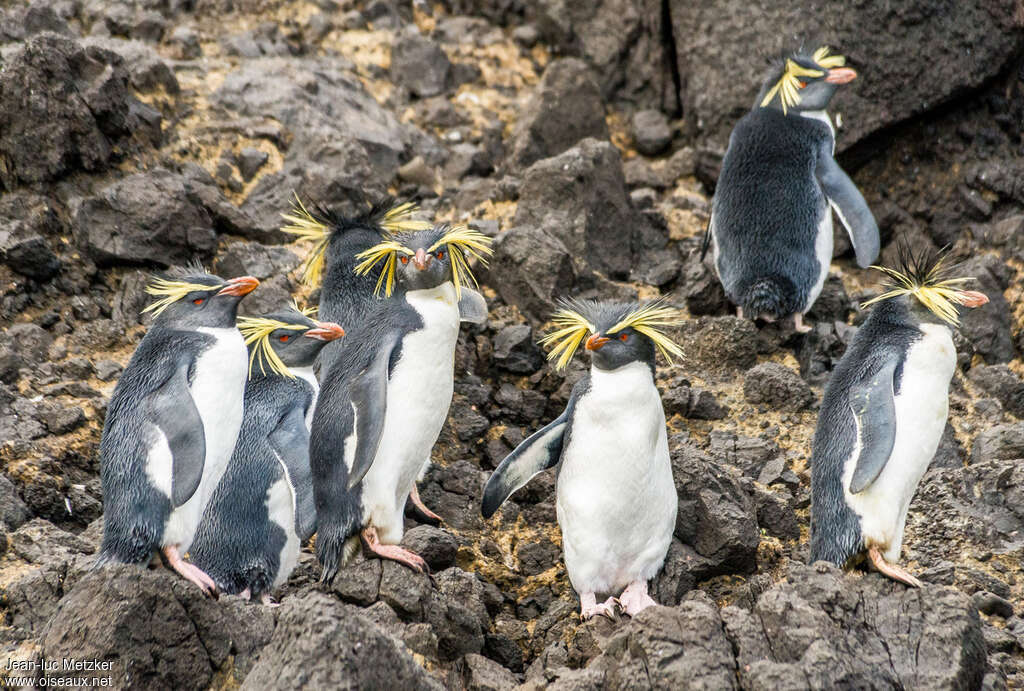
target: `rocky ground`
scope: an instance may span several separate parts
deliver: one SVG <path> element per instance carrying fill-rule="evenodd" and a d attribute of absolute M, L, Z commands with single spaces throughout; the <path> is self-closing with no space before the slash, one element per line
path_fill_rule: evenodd
<path fill-rule="evenodd" d="M 540 688 L 1000 688 L 1024 685 L 1024 359 L 1024 148 L 1024 13 L 1008 0 L 906 3 L 824 1 L 809 13 L 794 4 L 636 0 L 420 3 L 251 0 L 0 0 L 0 591 L 0 677 L 43 675 L 9 667 L 41 660 L 102 660 L 117 688 Z M 252 312 L 280 306 L 295 293 L 314 300 L 297 276 L 306 249 L 277 230 L 293 192 L 344 206 L 362 192 L 420 197 L 425 217 L 464 220 L 496 238 L 494 260 L 481 279 L 490 309 L 489 325 L 464 329 L 457 353 L 456 396 L 421 495 L 446 521 L 441 529 L 411 524 L 405 540 L 431 563 L 432 578 L 378 560 L 360 560 L 326 588 L 308 552 L 273 610 L 226 596 L 213 603 L 166 570 L 114 567 L 90 573 L 102 510 L 96 453 L 107 400 L 145 326 L 143 286 L 149 271 L 198 256 L 223 275 L 253 274 L 264 283 L 244 304 Z M 848 574 L 807 562 L 810 442 L 824 382 L 863 317 L 856 305 L 877 292 L 878 276 L 851 263 L 849 241 L 837 233 L 836 260 L 806 335 L 734 318 L 698 249 L 728 132 L 752 101 L 769 58 L 805 39 L 844 52 L 862 77 L 836 98 L 840 160 L 855 177 L 878 218 L 889 258 L 895 237 L 951 248 L 993 301 L 964 320 L 946 435 L 910 509 L 903 560 L 928 585 L 918 592 L 861 571 Z M 652 591 L 661 604 L 632 620 L 581 622 L 560 555 L 551 474 L 539 476 L 488 522 L 478 512 L 487 473 L 529 432 L 559 413 L 584 362 L 559 375 L 534 343 L 555 295 L 638 297 L 667 294 L 693 318 L 677 334 L 687 357 L 660 372 L 680 506 L 676 538 Z"/>

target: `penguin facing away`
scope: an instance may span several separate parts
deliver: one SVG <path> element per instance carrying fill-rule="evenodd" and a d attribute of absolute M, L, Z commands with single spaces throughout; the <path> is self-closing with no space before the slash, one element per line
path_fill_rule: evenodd
<path fill-rule="evenodd" d="M 738 316 L 773 321 L 793 316 L 797 332 L 809 331 L 802 318 L 818 298 L 829 270 L 833 248 L 832 209 L 850 235 L 859 267 L 868 267 L 877 257 L 880 243 L 877 224 L 861 193 L 834 159 L 835 133 L 826 109 L 838 86 L 856 79 L 854 70 L 844 67 L 845 59 L 821 47 L 811 55 L 795 53 L 765 83 L 752 110 L 742 118 L 732 132 L 712 203 L 712 211 L 701 255 L 712 247 L 715 269 L 728 297 L 737 307 Z"/>
<path fill-rule="evenodd" d="M 363 211 L 352 215 L 318 204 L 304 204 L 297 196 L 293 208 L 282 216 L 287 223 L 281 231 L 314 242 L 314 248 L 303 264 L 304 279 L 310 286 L 322 282 L 319 312 L 321 318 L 345 323 L 351 338 L 327 345 L 320 358 L 322 374 L 331 367 L 346 344 L 354 342 L 375 302 L 378 285 L 377 280 L 370 272 L 357 272 L 355 268 L 363 262 L 357 257 L 383 241 L 391 240 L 394 234 L 428 230 L 433 227 L 431 223 L 411 218 L 418 208 L 414 203 L 385 198 L 373 202 L 362 200 Z M 467 286 L 462 286 L 459 302 L 461 319 L 465 322 L 480 323 L 486 320 L 486 303 L 481 295 Z M 440 517 L 424 505 L 414 483 L 410 498 L 416 517 L 425 522 L 436 524 L 440 522 Z M 421 479 L 429 464 L 429 456 L 424 461 L 420 474 Z"/>
<path fill-rule="evenodd" d="M 216 595 L 216 583 L 197 567 L 182 560 L 193 539 L 203 511 L 227 465 L 241 425 L 246 353 L 243 339 L 235 325 L 238 303 L 260 283 L 253 277 L 240 277 L 225 281 L 195 266 L 154 279 L 145 290 L 158 299 L 145 309 L 156 317 L 118 382 L 109 405 L 100 444 L 100 460 L 104 505 L 104 534 L 97 565 L 110 561 L 145 563 L 156 549 L 168 565 L 208 594 Z"/>
<path fill-rule="evenodd" d="M 558 466 L 556 514 L 562 534 L 566 568 L 571 582 L 581 599 L 581 617 L 585 620 L 598 614 L 613 617 L 616 605 L 631 616 L 656 602 L 648 595 L 648 583 L 664 564 L 675 525 L 679 503 L 672 475 L 663 405 L 654 381 L 656 348 L 668 360 L 682 352 L 661 330 L 681 323 L 680 313 L 659 301 L 645 305 L 587 301 L 565 301 L 552 320 L 557 329 L 543 338 L 541 343 L 554 345 L 548 359 L 557 358 L 557 366 L 564 369 L 582 341 L 593 356 L 590 372 L 574 386 L 565 412 L 549 424 L 529 437 L 505 458 L 486 483 L 481 510 L 488 519 L 509 496 L 542 470 Z M 598 605 L 597 594 L 610 594 L 607 600 Z"/>
<path fill-rule="evenodd" d="M 301 544 L 315 532 L 315 511 L 308 449 L 310 424 L 318 388 L 312 365 L 324 345 L 345 335 L 339 324 L 316 321 L 294 308 L 256 318 L 244 317 L 237 323 L 249 349 L 249 378 L 245 392 L 244 416 L 235 449 L 224 475 L 204 513 L 191 553 L 191 560 L 214 580 L 221 592 L 259 598 L 265 604 L 270 604 L 270 590 L 285 582 L 297 563 Z"/>
<path fill-rule="evenodd" d="M 393 234 L 391 238 L 359 254 L 358 273 L 367 274 L 380 268 L 375 291 L 386 298 L 369 303 L 366 317 L 345 337 L 348 342 L 322 376 L 322 389 L 313 418 L 310 451 L 318 524 L 316 546 L 325 581 L 330 581 L 359 545 L 360 537 L 371 552 L 426 572 L 426 564 L 418 555 L 396 546 L 402 537 L 404 507 L 445 420 L 453 393 L 454 353 L 461 318 L 460 299 L 467 289 L 462 282 L 473 281 L 468 262 L 471 258 L 482 262 L 491 252 L 489 238 L 464 226 L 442 225 L 429 230 Z"/>
<path fill-rule="evenodd" d="M 940 253 L 928 250 L 915 254 L 902 245 L 895 268 L 877 267 L 889 277 L 892 289 L 863 304 L 875 306 L 852 340 L 826 387 L 815 433 L 812 452 L 811 561 L 825 560 L 846 568 L 866 555 L 871 565 L 884 575 L 912 586 L 921 586 L 916 578 L 898 565 L 909 503 L 938 446 L 948 415 L 948 389 L 957 361 L 950 328 L 959 324 L 958 307 L 978 307 L 989 301 L 985 294 L 960 288 L 969 278 L 953 278 Z"/>

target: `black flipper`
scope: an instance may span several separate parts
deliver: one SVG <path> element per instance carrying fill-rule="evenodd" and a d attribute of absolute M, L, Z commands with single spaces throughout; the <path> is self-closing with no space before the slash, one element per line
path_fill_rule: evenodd
<path fill-rule="evenodd" d="M 895 443 L 896 421 L 894 398 L 894 376 L 899 360 L 894 354 L 868 378 L 852 387 L 849 393 L 849 404 L 856 419 L 860 446 L 860 451 L 850 484 L 849 491 L 854 494 L 861 492 L 872 484 L 882 471 L 890 457 Z"/>
<path fill-rule="evenodd" d="M 560 461 L 565 433 L 570 423 L 579 389 L 578 387 L 573 393 L 565 411 L 556 419 L 526 439 L 504 459 L 488 480 L 484 492 L 481 508 L 482 515 L 486 518 L 490 518 L 510 495 L 526 484 L 537 474 L 556 465 Z"/>
<path fill-rule="evenodd" d="M 348 475 L 348 488 L 351 489 L 361 481 L 372 465 L 378 449 L 384 426 L 387 402 L 387 387 L 391 355 L 395 344 L 394 338 L 380 349 L 371 362 L 353 381 L 350 393 L 355 414 L 356 446 L 353 462 Z"/>
<path fill-rule="evenodd" d="M 205 437 L 203 423 L 189 389 L 188 376 L 192 361 L 183 355 L 169 378 L 145 398 L 149 420 L 165 435 L 172 457 L 172 502 L 175 507 L 181 506 L 193 496 L 201 481 L 205 462 Z"/>
<path fill-rule="evenodd" d="M 876 261 L 880 248 L 879 230 L 874 217 L 864 198 L 853 182 L 833 158 L 830 145 L 824 145 L 819 153 L 816 169 L 816 176 L 826 196 L 849 235 L 854 248 L 858 265 L 864 269 Z"/>
<path fill-rule="evenodd" d="M 487 305 L 482 295 L 469 287 L 461 286 L 461 296 L 459 303 L 460 321 L 476 324 L 482 324 L 486 322 L 487 318 Z"/>
<path fill-rule="evenodd" d="M 269 442 L 280 462 L 284 465 L 295 496 L 295 531 L 301 540 L 307 540 L 316 529 L 316 516 L 309 456 L 309 435 L 307 430 L 303 411 L 296 407 L 285 414 L 268 437 Z"/>

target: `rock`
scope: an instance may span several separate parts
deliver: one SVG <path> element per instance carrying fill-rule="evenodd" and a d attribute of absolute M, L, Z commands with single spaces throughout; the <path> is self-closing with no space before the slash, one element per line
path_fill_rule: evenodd
<path fill-rule="evenodd" d="M 233 242 L 218 254 L 215 269 L 224 277 L 251 275 L 261 280 L 265 280 L 275 275 L 286 274 L 298 267 L 301 259 L 292 251 L 286 247 L 264 245 L 256 242 Z"/>
<path fill-rule="evenodd" d="M 54 404 L 42 408 L 38 413 L 38 417 L 45 425 L 50 433 L 56 435 L 66 434 L 76 429 L 87 421 L 81 407 L 66 407 Z"/>
<path fill-rule="evenodd" d="M 270 641 L 242 685 L 241 689 L 346 688 L 396 688 L 437 689 L 441 688 L 397 641 L 351 606 L 342 605 L 321 593 L 309 592 L 300 597 L 286 599 L 280 609 L 277 626 Z"/>
<path fill-rule="evenodd" d="M 516 687 L 519 683 L 514 675 L 498 663 L 479 654 L 468 654 L 457 665 L 460 686 L 468 691 L 503 691 Z"/>
<path fill-rule="evenodd" d="M 268 161 L 269 155 L 264 151 L 251 147 L 243 147 L 236 156 L 236 160 L 240 173 L 245 181 L 250 181 L 256 174 Z"/>
<path fill-rule="evenodd" d="M 686 366 L 702 371 L 720 372 L 749 369 L 755 364 L 758 352 L 757 329 L 752 321 L 729 316 L 727 317 L 701 317 L 694 321 L 689 321 L 681 328 L 679 343 L 683 350 Z"/>
<path fill-rule="evenodd" d="M 424 605 L 429 599 L 431 592 L 430 580 L 428 576 L 414 571 L 405 566 L 393 561 L 383 561 L 382 566 L 382 576 L 380 584 L 380 599 L 392 607 L 399 616 L 405 619 L 420 619 L 423 615 Z"/>
<path fill-rule="evenodd" d="M 989 592 L 983 591 L 978 591 L 973 594 L 971 598 L 972 605 L 979 611 L 985 614 L 990 615 L 998 616 L 1004 619 L 1008 619 L 1014 615 L 1014 607 L 1007 599 Z"/>
<path fill-rule="evenodd" d="M 436 42 L 417 33 L 404 32 L 398 35 L 392 45 L 391 66 L 391 77 L 394 82 L 403 86 L 417 97 L 430 97 L 443 93 L 446 89 L 452 66 L 446 54 Z"/>
<path fill-rule="evenodd" d="M 527 324 L 517 324 L 505 327 L 496 334 L 493 341 L 494 348 L 493 357 L 498 367 L 516 374 L 530 374 L 538 370 L 544 364 L 544 355 L 536 344 L 532 328 Z"/>
<path fill-rule="evenodd" d="M 15 221 L 9 224 L 0 224 L 0 261 L 24 276 L 40 281 L 47 281 L 61 270 L 61 262 L 49 247 L 45 239 L 20 221 Z"/>
<path fill-rule="evenodd" d="M 515 225 L 541 226 L 562 241 L 577 263 L 577 269 L 588 266 L 613 278 L 627 278 L 634 262 L 634 248 L 659 249 L 666 242 L 630 204 L 621 170 L 621 162 L 617 149 L 608 142 L 586 139 L 576 146 L 554 157 L 539 161 L 524 172 L 519 202 L 514 220 Z"/>
<path fill-rule="evenodd" d="M 715 273 L 699 260 L 699 254 L 692 251 L 684 263 L 681 282 L 683 286 L 681 293 L 691 314 L 695 316 L 722 314 L 729 311 L 729 303 L 722 286 Z"/>
<path fill-rule="evenodd" d="M 771 490 L 755 490 L 754 498 L 756 506 L 758 526 L 769 534 L 784 540 L 797 540 L 800 536 L 800 525 L 789 501 L 783 495 L 785 491 Z"/>
<path fill-rule="evenodd" d="M 0 81 L 0 181 L 9 191 L 22 183 L 30 184 L 58 179 L 76 170 L 99 171 L 110 165 L 117 149 L 126 148 L 135 132 L 151 142 L 154 135 L 159 140 L 159 123 L 154 133 L 140 118 L 140 113 L 148 108 L 136 100 L 131 92 L 128 74 L 119 55 L 97 47 L 84 48 L 70 39 L 49 32 L 28 38 L 21 50 L 6 59 Z"/>
<path fill-rule="evenodd" d="M 687 593 L 696 587 L 697 582 L 706 578 L 713 573 L 712 562 L 695 551 L 693 547 L 674 538 L 671 543 L 662 568 L 651 582 L 651 595 L 659 604 L 670 606 L 678 605 Z"/>
<path fill-rule="evenodd" d="M 339 571 L 332 584 L 333 590 L 343 601 L 364 607 L 368 607 L 377 601 L 382 573 L 382 561 L 376 558 L 368 559 L 357 556 L 355 560 Z"/>
<path fill-rule="evenodd" d="M 113 183 L 103 189 L 100 196 L 84 200 L 74 218 L 75 233 L 83 239 L 93 259 L 100 265 L 124 263 L 148 263 L 166 267 L 175 264 L 183 264 L 199 256 L 209 256 L 216 247 L 216 235 L 210 215 L 201 203 L 190 195 L 185 179 L 164 169 L 157 169 L 147 172 L 134 174 Z"/>
<path fill-rule="evenodd" d="M 632 127 L 634 140 L 637 150 L 641 153 L 648 156 L 654 156 L 662 153 L 671 144 L 672 134 L 666 115 L 657 110 L 641 110 L 634 114 L 632 121 Z"/>
<path fill-rule="evenodd" d="M 989 299 L 989 303 L 979 308 L 962 310 L 959 332 L 989 364 L 1008 362 L 1017 356 L 1012 337 L 1012 310 L 1002 292 L 1009 286 L 1010 277 L 1008 267 L 996 256 L 985 254 L 975 256 L 963 263 L 958 269 L 959 275 L 973 276 L 976 280 L 971 288 L 985 293 Z"/>
<path fill-rule="evenodd" d="M 999 364 L 995 365 L 973 367 L 968 374 L 968 380 L 981 391 L 998 399 L 1005 410 L 1019 418 L 1024 417 L 1024 380 L 1005 365 Z"/>
<path fill-rule="evenodd" d="M 0 474 L 0 523 L 9 531 L 15 530 L 31 518 L 28 508 L 19 496 L 15 487 L 5 475 Z M 6 536 L 2 542 L 6 545 Z"/>
<path fill-rule="evenodd" d="M 48 360 L 48 351 L 53 342 L 53 336 L 48 332 L 36 324 L 23 322 L 11 325 L 3 335 L 3 340 L 24 362 L 37 365 Z"/>
<path fill-rule="evenodd" d="M 202 55 L 202 49 L 199 40 L 199 36 L 194 27 L 178 25 L 171 33 L 168 42 L 175 54 L 174 57 L 181 60 L 188 60 L 197 58 Z"/>
<path fill-rule="evenodd" d="M 419 525 L 406 532 L 402 539 L 401 545 L 418 554 L 425 560 L 432 571 L 436 572 L 454 565 L 458 546 L 457 540 L 447 531 L 428 525 Z"/>
<path fill-rule="evenodd" d="M 978 616 L 967 597 L 951 588 L 928 586 L 913 592 L 880 576 L 844 576 L 840 570 L 822 562 L 809 567 L 792 562 L 786 580 L 776 584 L 759 596 L 751 612 L 730 605 L 721 611 L 726 633 L 736 653 L 740 685 L 744 688 L 828 688 L 836 685 L 869 688 L 976 688 L 985 671 L 985 653 Z"/>
<path fill-rule="evenodd" d="M 540 160 L 560 154 L 585 138 L 608 140 L 608 133 L 601 94 L 593 73 L 582 61 L 571 58 L 553 60 L 546 68 L 540 82 L 523 111 L 518 114 L 513 140 L 511 159 L 515 166 L 525 169 Z"/>
<path fill-rule="evenodd" d="M 972 464 L 995 460 L 1024 459 L 1024 423 L 997 425 L 981 432 L 975 439 L 971 455 Z"/>
<path fill-rule="evenodd" d="M 679 414 L 690 419 L 715 420 L 726 418 L 728 410 L 719 404 L 712 392 L 706 390 L 691 388 L 688 381 L 674 381 L 663 396 L 663 404 L 668 415 Z"/>
<path fill-rule="evenodd" d="M 744 377 L 743 391 L 745 400 L 755 405 L 765 404 L 774 409 L 795 412 L 807 407 L 815 397 L 810 388 L 797 373 L 785 366 L 774 362 L 766 362 L 751 368 Z"/>
<path fill-rule="evenodd" d="M 489 284 L 495 286 L 504 301 L 519 308 L 522 312 L 539 322 L 546 320 L 555 307 L 555 300 L 569 293 L 576 280 L 577 275 L 572 257 L 563 242 L 537 226 L 515 226 L 502 232 L 496 239 L 494 245 L 495 253 L 485 273 Z"/>

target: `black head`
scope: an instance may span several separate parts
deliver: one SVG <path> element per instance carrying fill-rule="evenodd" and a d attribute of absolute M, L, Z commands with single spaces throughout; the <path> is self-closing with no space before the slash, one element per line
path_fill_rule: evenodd
<path fill-rule="evenodd" d="M 146 288 L 146 292 L 158 299 L 142 311 L 154 313 L 156 323 L 172 328 L 186 330 L 204 327 L 213 328 L 232 328 L 235 324 L 238 306 L 242 298 L 254 290 L 260 284 L 257 278 L 246 276 L 225 280 L 194 266 L 184 269 L 172 270 L 163 276 L 154 277 Z"/>
<path fill-rule="evenodd" d="M 787 57 L 765 82 L 758 96 L 756 106 L 779 110 L 786 114 L 791 111 L 819 111 L 827 108 L 839 85 L 850 83 L 857 76 L 855 71 L 845 66 L 845 57 L 838 55 L 828 55 L 828 48 L 823 46 L 810 55 L 800 52 Z"/>
<path fill-rule="evenodd" d="M 562 368 L 567 365 L 581 342 L 591 354 L 593 366 L 603 370 L 613 370 L 634 362 L 643 362 L 654 368 L 656 350 L 660 350 L 668 360 L 683 353 L 681 349 L 663 333 L 663 328 L 677 326 L 683 320 L 678 310 L 667 306 L 660 300 L 645 304 L 584 300 L 566 300 L 552 318 L 556 330 L 545 336 L 540 343 L 554 346 L 548 355 L 549 359 L 557 358 L 557 367 Z"/>
<path fill-rule="evenodd" d="M 339 325 L 329 322 L 318 322 L 293 307 L 258 317 L 244 317 L 238 320 L 238 326 L 244 337 L 250 353 L 250 378 L 275 374 L 293 377 L 290 368 L 311 367 L 327 342 L 344 336 L 344 330 Z"/>
<path fill-rule="evenodd" d="M 475 281 L 469 268 L 468 259 L 473 258 L 483 263 L 491 252 L 491 239 L 465 226 L 451 226 L 444 224 L 429 229 L 394 234 L 391 239 L 361 253 L 357 258 L 363 261 L 355 270 L 360 275 L 368 273 L 379 264 L 383 263 L 377 284 L 377 293 L 390 296 L 397 284 L 402 291 L 430 290 L 450 281 L 454 284 L 458 293 L 464 281 Z"/>

